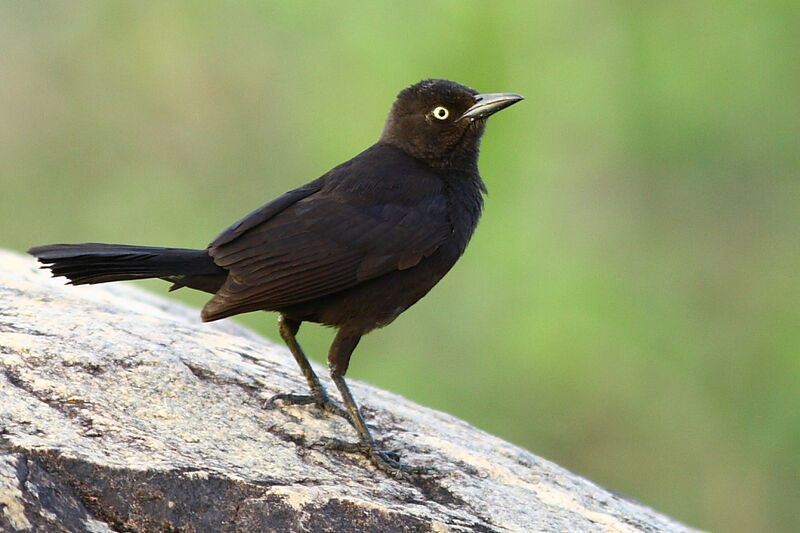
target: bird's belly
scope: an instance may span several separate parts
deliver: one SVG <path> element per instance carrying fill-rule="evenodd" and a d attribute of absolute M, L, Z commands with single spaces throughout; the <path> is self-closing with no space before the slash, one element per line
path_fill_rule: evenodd
<path fill-rule="evenodd" d="M 352 288 L 321 298 L 288 307 L 279 311 L 296 320 L 314 322 L 351 331 L 362 335 L 374 329 L 388 325 L 403 312 L 428 293 L 453 265 L 460 254 L 455 250 L 445 246 L 413 267 L 397 271 L 363 282 Z"/>

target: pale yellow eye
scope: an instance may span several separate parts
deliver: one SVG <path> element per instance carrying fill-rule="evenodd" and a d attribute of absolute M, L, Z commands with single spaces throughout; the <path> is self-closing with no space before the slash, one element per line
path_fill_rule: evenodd
<path fill-rule="evenodd" d="M 444 120 L 448 118 L 449 114 L 449 110 L 442 106 L 438 106 L 434 108 L 432 113 L 435 118 L 439 120 Z"/>

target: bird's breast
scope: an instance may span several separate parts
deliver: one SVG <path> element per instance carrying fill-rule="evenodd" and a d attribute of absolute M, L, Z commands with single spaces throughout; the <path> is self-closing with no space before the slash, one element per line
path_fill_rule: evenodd
<path fill-rule="evenodd" d="M 483 209 L 483 193 L 485 189 L 479 176 L 477 174 L 468 176 L 460 175 L 446 180 L 446 186 L 448 201 L 448 215 L 452 230 L 452 241 L 457 247 L 459 257 L 463 253 L 477 226 Z"/>

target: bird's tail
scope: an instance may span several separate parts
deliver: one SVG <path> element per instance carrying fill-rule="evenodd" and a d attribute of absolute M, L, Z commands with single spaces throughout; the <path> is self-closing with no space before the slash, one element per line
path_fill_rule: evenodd
<path fill-rule="evenodd" d="M 174 282 L 172 289 L 186 286 L 213 293 L 225 279 L 227 271 L 215 264 L 206 250 L 154 247 L 95 243 L 83 244 L 59 244 L 39 246 L 30 249 L 28 253 L 35 256 L 55 276 L 62 276 L 68 278 L 70 284 L 77 285 L 152 278 L 160 278 Z"/>

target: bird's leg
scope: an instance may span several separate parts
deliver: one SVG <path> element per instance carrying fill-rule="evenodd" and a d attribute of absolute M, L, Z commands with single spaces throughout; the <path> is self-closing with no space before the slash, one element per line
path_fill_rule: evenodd
<path fill-rule="evenodd" d="M 289 348 L 303 373 L 310 389 L 310 394 L 305 395 L 288 393 L 277 394 L 268 399 L 268 405 L 273 405 L 278 401 L 295 405 L 304 405 L 313 404 L 327 412 L 341 416 L 350 421 L 351 419 L 347 411 L 329 397 L 303 351 L 296 338 L 301 322 L 293 320 L 281 315 L 279 319 L 279 333 Z"/>
<path fill-rule="evenodd" d="M 351 354 L 360 340 L 360 335 L 348 335 L 340 330 L 333 342 L 329 354 L 329 360 L 330 374 L 339 391 L 350 418 L 351 423 L 359 434 L 359 442 L 355 443 L 346 442 L 334 439 L 326 439 L 327 448 L 350 452 L 362 453 L 367 456 L 376 467 L 390 475 L 398 477 L 410 474 L 426 473 L 430 469 L 415 467 L 410 467 L 401 463 L 398 454 L 378 449 L 358 407 L 344 378 Z"/>

